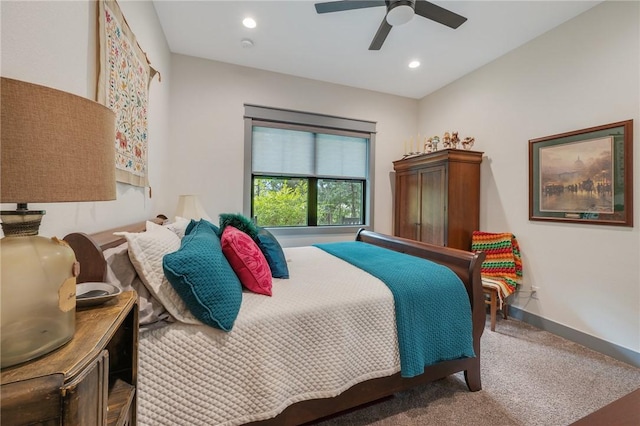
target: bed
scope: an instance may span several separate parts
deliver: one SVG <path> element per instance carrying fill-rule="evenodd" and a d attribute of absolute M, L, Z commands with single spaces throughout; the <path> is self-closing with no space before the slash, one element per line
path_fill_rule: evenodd
<path fill-rule="evenodd" d="M 407 375 L 401 357 L 393 293 L 381 280 L 320 247 L 284 248 L 291 277 L 287 280 L 274 280 L 272 297 L 243 291 L 240 311 L 232 330 L 227 332 L 188 319 L 156 322 L 141 326 L 139 348 L 137 411 L 138 424 L 298 425 L 390 396 L 397 392 L 463 371 L 469 391 L 481 390 L 480 363 L 480 339 L 484 329 L 486 314 L 480 274 L 484 253 L 474 253 L 426 244 L 360 229 L 354 240 L 367 248 L 382 248 L 428 260 L 448 268 L 461 282 L 465 308 L 469 313 L 469 339 L 474 354 L 431 363 L 418 373 Z M 166 217 L 160 216 L 154 220 L 92 234 L 74 233 L 64 237 L 76 253 L 82 269 L 77 282 L 98 281 L 113 281 L 112 253 L 119 252 L 121 259 L 129 253 L 133 236 L 147 234 L 144 228 L 166 226 Z M 448 307 L 431 308 L 446 322 Z M 149 294 L 145 285 L 137 288 L 142 297 L 154 298 L 155 293 Z M 156 313 L 161 318 L 164 306 L 154 299 Z"/>

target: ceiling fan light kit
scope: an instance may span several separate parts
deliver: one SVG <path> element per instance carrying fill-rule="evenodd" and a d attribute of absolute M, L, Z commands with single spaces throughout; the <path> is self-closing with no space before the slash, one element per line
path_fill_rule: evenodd
<path fill-rule="evenodd" d="M 386 39 L 392 27 L 404 24 L 410 21 L 415 14 L 449 27 L 453 29 L 457 28 L 468 19 L 425 0 L 374 0 L 370 1 L 364 0 L 344 0 L 342 1 L 336 1 L 316 3 L 315 7 L 318 14 L 351 10 L 381 6 L 386 6 L 387 11 L 371 44 L 368 50 L 379 50 Z"/>
<path fill-rule="evenodd" d="M 414 14 L 415 1 L 403 0 L 388 4 L 388 10 L 385 18 L 388 24 L 395 26 L 401 25 L 407 23 L 413 18 Z"/>

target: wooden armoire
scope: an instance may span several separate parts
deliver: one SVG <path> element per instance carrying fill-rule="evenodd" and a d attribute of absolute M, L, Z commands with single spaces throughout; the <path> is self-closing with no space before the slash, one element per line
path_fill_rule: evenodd
<path fill-rule="evenodd" d="M 394 232 L 396 236 L 469 251 L 471 247 L 472 232 L 479 229 L 480 177 L 480 165 L 482 161 L 483 152 L 456 149 L 447 149 L 400 160 L 394 162 L 395 178 L 395 215 Z"/>

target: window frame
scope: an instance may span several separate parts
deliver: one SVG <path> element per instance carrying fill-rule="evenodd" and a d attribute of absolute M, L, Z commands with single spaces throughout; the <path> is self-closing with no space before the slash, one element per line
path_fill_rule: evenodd
<path fill-rule="evenodd" d="M 354 233 L 361 228 L 370 229 L 373 223 L 376 122 L 291 110 L 249 104 L 245 104 L 244 123 L 244 174 L 243 197 L 243 214 L 249 217 L 251 213 L 252 192 L 252 134 L 253 126 L 269 127 L 340 135 L 345 136 L 365 138 L 369 140 L 367 148 L 368 163 L 364 189 L 365 193 L 363 211 L 364 223 L 360 225 L 326 225 L 267 228 L 277 235 L 301 235 Z"/>

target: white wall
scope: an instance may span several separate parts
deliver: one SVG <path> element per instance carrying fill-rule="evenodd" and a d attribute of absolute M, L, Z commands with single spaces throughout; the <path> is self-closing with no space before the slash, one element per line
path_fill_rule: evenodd
<path fill-rule="evenodd" d="M 638 352 L 640 348 L 640 211 L 637 194 L 640 187 L 640 150 L 637 145 L 640 123 L 640 2 L 606 2 L 420 101 L 418 121 L 434 134 L 457 128 L 462 136 L 473 135 L 477 138 L 474 149 L 485 152 L 481 173 L 481 230 L 493 232 L 512 232 L 518 237 L 523 257 L 525 291 L 532 285 L 539 286 L 538 299 L 531 299 L 523 292 L 513 303 L 528 312 Z M 634 228 L 528 221 L 528 140 L 629 119 L 634 119 L 635 149 L 633 162 L 636 167 L 634 178 Z"/>
<path fill-rule="evenodd" d="M 2 0 L 0 4 L 1 24 L 1 72 L 3 76 L 43 85 L 69 92 L 95 100 L 98 74 L 97 55 L 97 3 L 93 1 L 39 1 L 31 2 Z M 153 67 L 160 71 L 162 78 L 161 84 L 156 77 L 150 86 L 149 131 L 149 175 L 153 193 L 151 199 L 147 190 L 123 184 L 117 184 L 117 200 L 104 202 L 40 204 L 29 204 L 29 208 L 47 210 L 40 229 L 40 235 L 61 237 L 72 231 L 92 232 L 142 220 L 155 216 L 166 203 L 159 202 L 163 195 L 161 182 L 169 177 L 162 170 L 169 157 L 168 116 L 170 69 L 169 63 L 170 53 L 151 2 L 125 1 L 120 0 L 119 4 L 140 45 L 148 55 Z M 3 204 L 2 209 L 15 210 L 15 204 Z"/>
<path fill-rule="evenodd" d="M 417 126 L 417 100 L 331 84 L 186 56 L 172 55 L 171 113 L 171 138 L 176 147 L 172 159 L 174 167 L 182 173 L 176 173 L 166 190 L 177 196 L 183 193 L 199 194 L 202 204 L 210 216 L 217 220 L 218 214 L 226 212 L 242 212 L 243 204 L 244 107 L 245 103 L 361 119 L 377 122 L 375 162 L 375 204 L 374 229 L 380 232 L 391 233 L 393 206 L 390 175 L 393 160 L 399 159 L 404 152 L 403 141 L 415 133 Z M 283 245 L 303 245 L 319 239 L 280 237 Z M 341 237 L 352 239 L 353 235 Z"/>

